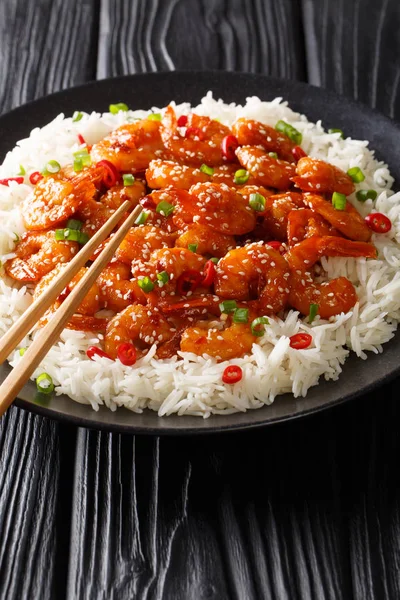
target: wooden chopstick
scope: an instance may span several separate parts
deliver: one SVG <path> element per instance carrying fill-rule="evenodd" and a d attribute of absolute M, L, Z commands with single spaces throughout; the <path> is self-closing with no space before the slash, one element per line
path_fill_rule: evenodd
<path fill-rule="evenodd" d="M 59 336 L 65 325 L 76 310 L 100 273 L 110 260 L 130 228 L 142 211 L 142 206 L 137 206 L 130 214 L 93 263 L 86 274 L 79 282 L 46 325 L 28 348 L 22 359 L 11 372 L 0 386 L 0 416 L 5 412 L 17 395 Z M 102 241 L 109 235 L 123 215 L 132 204 L 127 200 L 121 206 L 103 226 L 79 252 L 54 281 L 50 289 L 43 293 L 31 306 L 3 338 L 0 343 L 0 356 L 2 363 L 18 343 L 34 326 L 39 319 L 64 289 L 79 270 L 87 261 Z"/>

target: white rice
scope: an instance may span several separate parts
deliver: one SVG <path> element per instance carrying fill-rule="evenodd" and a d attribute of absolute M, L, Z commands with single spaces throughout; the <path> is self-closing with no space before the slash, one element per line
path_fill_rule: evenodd
<path fill-rule="evenodd" d="M 285 320 L 272 317 L 259 344 L 254 344 L 252 355 L 230 361 L 243 369 L 243 379 L 235 385 L 223 385 L 221 376 L 228 363 L 180 352 L 178 357 L 167 360 L 156 360 L 154 347 L 132 367 L 125 367 L 119 361 L 97 358 L 93 361 L 87 359 L 85 351 L 88 346 L 102 343 L 102 335 L 65 330 L 32 377 L 46 371 L 54 380 L 57 394 L 66 394 L 78 402 L 90 404 L 96 411 L 101 404 L 115 411 L 120 405 L 136 412 L 142 412 L 145 407 L 157 411 L 160 416 L 168 414 L 209 416 L 213 414 L 227 414 L 271 404 L 277 395 L 291 391 L 296 397 L 302 396 L 323 377 L 328 380 L 336 380 L 351 349 L 362 359 L 366 359 L 369 352 L 382 353 L 382 345 L 393 337 L 400 315 L 400 193 L 394 194 L 390 189 L 394 181 L 385 164 L 376 160 L 366 141 L 340 138 L 339 134 L 328 134 L 319 122 L 315 124 L 309 122 L 304 115 L 293 112 L 280 97 L 268 103 L 252 96 L 243 106 L 215 101 L 210 92 L 193 111 L 211 116 L 230 126 L 239 117 L 253 118 L 274 126 L 279 118 L 289 122 L 303 134 L 302 148 L 312 156 L 326 160 L 346 171 L 351 167 L 360 166 L 366 178 L 356 189 L 374 189 L 379 193 L 376 202 L 359 203 L 354 195 L 349 198 L 363 216 L 373 210 L 387 214 L 392 222 L 392 230 L 386 235 L 374 235 L 372 239 L 378 250 L 378 259 L 324 258 L 322 264 L 329 277 L 347 276 L 355 285 L 359 301 L 352 311 L 326 320 L 317 317 L 311 326 L 294 311 L 289 311 Z M 128 120 L 148 115 L 148 111 L 130 111 L 116 115 L 91 113 L 75 123 L 61 115 L 43 128 L 34 130 L 9 153 L 0 169 L 0 178 L 16 176 L 22 164 L 28 173 L 22 185 L 0 186 L 0 258 L 3 264 L 12 254 L 16 238 L 24 229 L 18 205 L 32 190 L 28 177 L 31 172 L 41 170 L 48 160 L 55 159 L 62 165 L 72 162 L 72 153 L 78 150 L 77 133 L 81 134 L 91 145 Z M 30 295 L 26 286 L 20 287 L 3 275 L 0 281 L 0 336 L 4 333 L 29 305 Z M 313 346 L 305 350 L 294 350 L 289 347 L 289 337 L 300 331 L 312 333 Z M 178 114 L 188 113 L 191 108 L 188 103 L 177 106 Z M 17 349 L 9 358 L 13 367 L 21 358 Z M 19 347 L 27 347 L 33 336 L 22 341 Z"/>

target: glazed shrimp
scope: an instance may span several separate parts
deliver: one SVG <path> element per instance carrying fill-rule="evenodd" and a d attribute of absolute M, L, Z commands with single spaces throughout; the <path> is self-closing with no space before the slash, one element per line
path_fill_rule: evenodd
<path fill-rule="evenodd" d="M 257 298 L 259 309 L 267 314 L 275 314 L 284 308 L 287 302 L 289 291 L 288 279 L 290 274 L 287 262 L 280 254 L 262 242 L 257 242 L 230 251 L 219 262 L 216 268 L 215 291 L 217 295 L 223 298 L 239 300 L 247 300 Z"/>
<path fill-rule="evenodd" d="M 37 282 L 45 275 L 54 269 L 57 264 L 69 262 L 79 249 L 78 242 L 56 241 L 54 229 L 46 232 L 32 232 L 26 233 L 16 247 L 15 252 L 16 256 L 5 263 L 5 269 L 7 274 L 12 278 L 19 281 L 28 282 Z"/>
<path fill-rule="evenodd" d="M 366 242 L 370 240 L 371 236 L 371 231 L 363 218 L 358 212 L 356 208 L 348 201 L 344 210 L 338 210 L 333 207 L 332 203 L 326 200 L 322 196 L 315 194 L 303 194 L 305 204 L 321 215 L 328 222 L 345 236 L 353 240 Z"/>
<path fill-rule="evenodd" d="M 132 266 L 132 272 L 136 277 L 142 274 L 151 274 L 155 276 L 158 272 L 166 271 L 169 276 L 169 281 L 162 289 L 167 292 L 174 291 L 176 287 L 176 283 L 178 279 L 184 272 L 191 271 L 196 271 L 202 273 L 206 260 L 204 257 L 185 248 L 163 248 L 152 252 L 147 266 L 144 271 L 142 261 L 133 261 Z"/>
<path fill-rule="evenodd" d="M 258 182 L 267 187 L 271 187 L 280 190 L 288 189 L 291 185 L 291 180 L 295 174 L 295 167 L 291 163 L 278 159 L 273 158 L 266 154 L 264 150 L 258 147 L 248 146 L 241 146 L 236 151 L 236 156 L 238 157 L 240 164 L 254 176 Z"/>
<path fill-rule="evenodd" d="M 286 193 L 274 195 L 270 195 L 267 200 L 264 212 L 262 213 L 263 219 L 262 228 L 273 239 L 281 241 L 286 241 L 289 214 L 295 209 L 299 208 L 304 206 L 302 195 L 295 192 L 286 192 Z"/>
<path fill-rule="evenodd" d="M 248 173 L 249 177 L 245 184 L 235 183 L 235 174 L 240 168 L 238 164 L 229 163 L 215 168 L 213 173 L 211 177 L 212 182 L 219 184 L 224 183 L 230 187 L 237 188 L 238 191 L 242 190 L 244 185 L 248 186 L 257 183 L 255 178 Z"/>
<path fill-rule="evenodd" d="M 146 179 L 149 187 L 154 189 L 163 188 L 167 186 L 172 186 L 176 188 L 188 190 L 193 185 L 199 182 L 206 182 L 210 180 L 210 176 L 202 172 L 199 168 L 195 168 L 179 164 L 172 161 L 166 161 L 158 159 L 151 161 L 146 172 Z"/>
<path fill-rule="evenodd" d="M 266 152 L 275 152 L 284 160 L 290 162 L 294 162 L 292 151 L 295 145 L 288 137 L 280 133 L 271 127 L 258 121 L 244 118 L 240 118 L 232 125 L 232 130 L 238 141 L 240 146 L 262 146 Z"/>
<path fill-rule="evenodd" d="M 205 116 L 200 116 L 193 113 L 188 115 L 187 123 L 185 129 L 178 128 L 177 118 L 174 109 L 170 106 L 168 106 L 162 119 L 161 136 L 167 150 L 179 161 L 194 167 L 198 167 L 204 163 L 210 166 L 222 165 L 225 161 L 221 147 L 223 138 L 231 133 L 229 128 L 215 120 Z"/>
<path fill-rule="evenodd" d="M 91 153 L 91 157 L 94 162 L 104 160 L 108 160 L 121 172 L 135 173 L 143 171 L 147 168 L 152 160 L 159 157 L 163 152 L 163 145 L 160 134 L 160 122 L 147 119 L 144 119 L 133 123 L 129 123 L 117 128 L 99 142 L 92 147 Z"/>
<path fill-rule="evenodd" d="M 247 354 L 251 352 L 253 344 L 257 342 L 257 338 L 252 333 L 248 324 L 238 324 L 234 323 L 222 330 L 214 325 L 219 323 L 211 321 L 208 328 L 199 326 L 186 328 L 181 337 L 180 348 L 182 352 L 190 352 L 200 356 L 205 354 L 216 358 L 220 361 L 227 360 Z"/>
<path fill-rule="evenodd" d="M 106 330 L 105 339 L 105 352 L 112 358 L 116 359 L 119 345 L 126 342 L 135 343 L 139 341 L 141 345 L 146 345 L 159 344 L 168 341 L 174 333 L 174 329 L 162 315 L 157 307 L 146 307 L 139 304 L 133 304 L 125 309 L 110 320 Z"/>
<path fill-rule="evenodd" d="M 319 193 L 329 193 L 338 192 L 348 196 L 354 191 L 355 187 L 351 177 L 337 167 L 324 161 L 308 157 L 303 157 L 298 162 L 296 168 L 296 176 L 292 176 L 292 180 L 296 186 L 305 191 L 313 191 Z"/>
<path fill-rule="evenodd" d="M 261 194 L 264 198 L 268 198 L 269 196 L 274 195 L 274 191 L 268 189 L 263 186 L 255 184 L 246 184 L 237 190 L 239 194 L 240 194 L 245 198 L 248 203 L 251 195 L 256 193 Z"/>
<path fill-rule="evenodd" d="M 121 262 L 115 261 L 109 264 L 98 277 L 97 282 L 99 290 L 100 299 L 102 307 L 118 312 L 135 302 L 146 304 L 148 299 L 144 293 L 140 288 L 136 280 L 132 279 L 130 266 Z"/>
<path fill-rule="evenodd" d="M 244 197 L 224 184 L 206 183 L 202 184 L 200 183 L 190 188 L 189 193 L 191 196 L 195 196 L 195 202 L 191 199 L 184 202 L 180 201 L 181 213 L 188 213 L 192 215 L 192 220 L 204 224 L 221 233 L 231 235 L 241 235 L 252 231 L 256 222 L 255 214 Z"/>
<path fill-rule="evenodd" d="M 189 244 L 195 244 L 197 247 L 196 252 L 203 255 L 208 255 L 212 257 L 222 257 L 230 250 L 236 246 L 235 239 L 233 236 L 223 234 L 205 225 L 198 223 L 192 223 L 187 226 L 184 231 L 175 241 L 175 247 L 188 248 Z"/>
<path fill-rule="evenodd" d="M 342 312 L 346 313 L 357 303 L 357 295 L 353 284 L 345 277 L 341 277 L 322 283 L 316 283 L 308 270 L 323 256 L 347 256 L 376 258 L 376 249 L 371 243 L 357 242 L 331 236 L 324 237 L 313 237 L 305 240 L 296 245 L 285 255 L 285 259 L 291 268 L 289 304 L 303 315 L 309 315 L 310 304 L 317 304 L 320 317 L 326 319 Z"/>
<path fill-rule="evenodd" d="M 116 252 L 116 259 L 130 266 L 133 260 L 142 260 L 146 262 L 150 257 L 152 251 L 165 247 L 172 247 L 174 244 L 175 237 L 157 227 L 149 225 L 138 226 L 131 228 Z"/>
<path fill-rule="evenodd" d="M 83 202 L 92 199 L 96 192 L 95 184 L 101 180 L 103 169 L 89 168 L 76 175 L 70 167 L 66 167 L 53 175 L 44 177 L 36 185 L 32 195 L 28 196 L 21 204 L 21 212 L 26 229 L 30 231 L 38 231 L 48 229 L 71 217 Z"/>
<path fill-rule="evenodd" d="M 290 247 L 306 238 L 309 238 L 315 236 L 333 236 L 340 237 L 342 234 L 320 215 L 311 209 L 303 208 L 299 208 L 296 210 L 292 210 L 287 217 L 287 240 Z"/>

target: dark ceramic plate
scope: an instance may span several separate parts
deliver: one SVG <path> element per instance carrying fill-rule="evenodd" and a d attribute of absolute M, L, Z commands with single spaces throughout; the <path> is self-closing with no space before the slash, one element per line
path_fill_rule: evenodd
<path fill-rule="evenodd" d="M 61 112 L 70 115 L 76 110 L 93 111 L 106 111 L 110 103 L 124 101 L 132 108 L 147 108 L 166 105 L 171 101 L 197 103 L 208 90 L 213 90 L 215 97 L 221 97 L 227 102 L 243 102 L 247 96 L 256 95 L 267 101 L 279 95 L 289 101 L 292 108 L 306 114 L 311 121 L 322 120 L 324 127 L 338 127 L 352 137 L 369 140 L 378 157 L 387 162 L 396 181 L 400 182 L 400 128 L 388 119 L 366 107 L 324 90 L 301 83 L 274 79 L 259 75 L 218 72 L 174 72 L 130 76 L 96 82 L 54 94 L 21 107 L 0 118 L 0 160 L 14 146 L 16 141 L 27 136 L 34 127 L 44 125 Z M 30 382 L 22 391 L 16 405 L 52 418 L 68 421 L 83 426 L 118 431 L 158 434 L 208 433 L 257 427 L 305 415 L 331 407 L 368 391 L 399 373 L 400 339 L 399 335 L 386 345 L 383 355 L 371 355 L 367 362 L 352 356 L 346 362 L 340 379 L 336 382 L 323 382 L 310 390 L 306 398 L 295 399 L 289 394 L 279 397 L 272 406 L 228 416 L 217 416 L 204 420 L 197 417 L 180 417 L 172 416 L 160 418 L 153 411 L 145 411 L 141 416 L 122 408 L 114 413 L 105 408 L 95 413 L 88 405 L 81 405 L 65 397 L 54 397 L 44 402 L 36 396 L 35 386 Z M 0 382 L 4 379 L 10 368 L 3 364 L 0 368 Z"/>

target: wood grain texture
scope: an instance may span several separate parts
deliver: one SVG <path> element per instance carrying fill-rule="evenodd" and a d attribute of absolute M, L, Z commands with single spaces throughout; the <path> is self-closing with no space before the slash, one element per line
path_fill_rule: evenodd
<path fill-rule="evenodd" d="M 343 0 L 302 0 L 302 7 L 307 59 L 307 69 L 309 82 L 354 98 L 379 110 L 392 118 L 400 120 L 400 38 L 398 34 L 400 27 L 400 12 L 398 2 L 391 0 L 354 0 L 350 3 Z"/>

